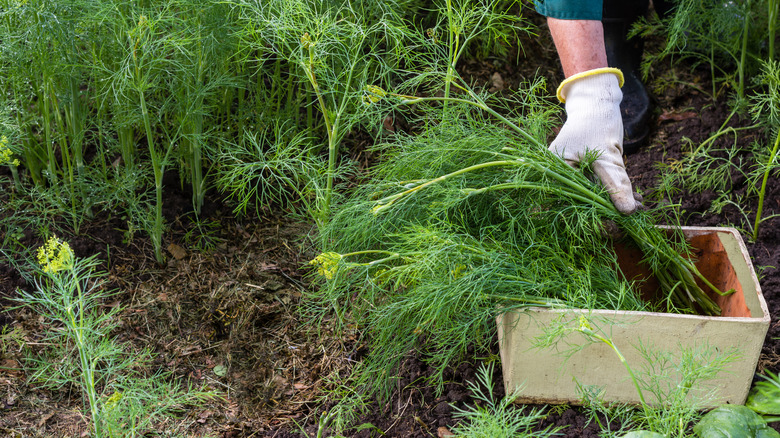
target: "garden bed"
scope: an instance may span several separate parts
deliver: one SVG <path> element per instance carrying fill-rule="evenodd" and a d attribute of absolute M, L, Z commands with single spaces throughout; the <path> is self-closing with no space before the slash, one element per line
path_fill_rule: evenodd
<path fill-rule="evenodd" d="M 77 258 L 99 254 L 108 273 L 108 286 L 120 292 L 104 307 L 122 306 L 115 335 L 138 351 L 148 347 L 157 356 L 146 372 L 169 371 L 178 382 L 220 390 L 224 397 L 179 413 L 178 417 L 158 426 L 161 431 L 178 429 L 190 436 L 245 436 L 296 437 L 317 435 L 320 415 L 334 404 L 328 395 L 350 392 L 340 384 L 368 351 L 357 326 L 340 326 L 336 318 L 322 320 L 315 326 L 300 310 L 302 292 L 310 287 L 308 262 L 316 255 L 305 237 L 315 233 L 313 223 L 292 216 L 277 206 L 264 207 L 256 217 L 239 219 L 232 214 L 233 204 L 210 191 L 197 224 L 192 218 L 192 193 L 182 186 L 179 176 L 170 171 L 166 176 L 162 213 L 171 230 L 164 236 L 166 264 L 158 265 L 152 243 L 145 234 L 129 229 L 123 215 L 105 211 L 83 225 L 77 234 L 62 217 L 57 222 L 62 235 L 69 241 Z M 656 104 L 650 142 L 626 161 L 629 175 L 648 203 L 679 202 L 686 226 L 736 226 L 746 230 L 752 222 L 751 206 L 722 203 L 719 191 L 659 193 L 660 163 L 670 165 L 686 156 L 694 146 L 719 129 L 730 113 L 724 98 L 715 102 L 704 91 L 712 88 L 707 70 L 655 64 L 648 84 Z M 0 415 L 0 432 L 9 436 L 79 436 L 87 432 L 81 395 L 76 387 L 44 387 L 24 369 L 27 351 L 42 352 L 41 334 L 48 324 L 25 308 L 5 312 L 0 377 L 3 411 Z M 424 382 L 433 372 L 423 358 L 410 353 L 403 361 L 390 400 L 368 402 L 368 412 L 356 424 L 370 424 L 390 437 L 443 437 L 456 421 L 451 403 L 461 408 L 474 403 L 464 382 L 474 381 L 480 361 L 464 361 L 445 371 L 443 393 Z M 463 61 L 461 73 L 499 92 L 519 86 L 538 71 L 549 79 L 549 89 L 560 80 L 555 53 L 542 25 L 539 37 L 525 38 L 519 64 L 514 51 L 500 58 Z M 746 241 L 772 319 L 756 369 L 780 372 L 780 259 L 780 217 L 763 222 L 757 241 Z M 570 437 L 596 437 L 599 429 L 581 409 L 563 405 L 553 408 L 542 425 L 568 426 L 562 433 Z M 9 310 L 18 288 L 32 289 L 10 262 L 0 259 L 0 295 Z M 362 171 L 378 159 L 367 148 L 372 138 L 356 129 L 343 143 Z M 33 222 L 25 228 L 2 227 L 1 234 L 14 233 L 18 247 L 35 248 L 44 242 Z M 749 131 L 736 136 L 724 136 L 716 144 L 747 149 L 753 141 L 769 142 L 761 133 Z M 780 182 L 775 174 L 769 180 L 765 216 L 780 213 Z M 744 176 L 732 169 L 727 190 L 739 195 L 749 191 Z M 14 191 L 10 184 L 0 189 L 0 206 L 10 200 Z M 0 207 L 0 220 L 9 222 L 22 213 Z M 401 117 L 385 120 L 385 130 L 401 129 Z M 734 117 L 726 125 L 737 128 L 750 125 L 752 121 Z M 373 429 L 364 429 L 348 436 L 373 436 Z M 0 174 L 10 179 L 10 173 L 3 167 Z M 492 359 L 498 355 L 497 339 Z M 496 396 L 503 395 L 500 384 Z"/>

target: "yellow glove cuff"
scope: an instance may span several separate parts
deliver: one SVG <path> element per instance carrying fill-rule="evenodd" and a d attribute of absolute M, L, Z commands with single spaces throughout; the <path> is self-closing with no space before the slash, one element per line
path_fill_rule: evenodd
<path fill-rule="evenodd" d="M 556 96 L 561 103 L 565 103 L 565 97 L 563 94 L 563 88 L 570 83 L 588 76 L 598 75 L 604 73 L 611 73 L 616 75 L 618 79 L 618 85 L 622 87 L 624 83 L 624 77 L 621 70 L 617 68 L 607 67 L 603 67 L 578 73 L 567 78 L 562 82 L 557 89 Z"/>

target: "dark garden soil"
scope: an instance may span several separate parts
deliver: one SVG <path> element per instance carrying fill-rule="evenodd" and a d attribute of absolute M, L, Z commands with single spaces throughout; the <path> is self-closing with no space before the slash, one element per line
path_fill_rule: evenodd
<path fill-rule="evenodd" d="M 168 261 L 163 267 L 156 264 L 149 240 L 140 232 L 131 236 L 123 219 L 104 215 L 84 225 L 76 236 L 64 224 L 62 232 L 79 258 L 98 254 L 106 263 L 109 284 L 120 292 L 108 306 L 123 306 L 116 336 L 136 349 L 149 348 L 158 356 L 147 372 L 168 371 L 183 382 L 220 391 L 224 396 L 204 407 L 183 412 L 177 420 L 159 426 L 161 430 L 183 427 L 189 436 L 246 437 L 317 437 L 318 420 L 323 408 L 322 389 L 336 387 L 364 351 L 351 327 L 337 336 L 329 320 L 314 326 L 300 311 L 301 292 L 308 287 L 306 262 L 314 256 L 306 240 L 314 227 L 278 211 L 263 211 L 259 218 L 234 219 L 230 207 L 213 200 L 199 228 L 193 225 L 189 195 L 179 190 L 178 178 L 172 176 L 166 189 L 166 219 L 172 230 L 165 237 Z M 706 72 L 689 71 L 687 67 L 656 66 L 648 83 L 656 105 L 650 141 L 641 151 L 627 158 L 628 173 L 649 204 L 657 201 L 658 163 L 673 164 L 695 145 L 717 130 L 730 113 L 725 99 L 715 102 L 701 90 L 711 89 Z M 394 393 L 388 401 L 372 403 L 358 423 L 370 423 L 389 437 L 446 437 L 455 422 L 453 406 L 464 407 L 473 401 L 464 383 L 474 381 L 478 363 L 464 362 L 453 367 L 444 378 L 448 382 L 441 395 L 423 382 L 429 371 L 422 358 L 411 356 L 404 361 Z M 24 353 L 5 342 L 0 354 L 0 436 L 20 437 L 87 436 L 82 400 L 77 388 L 39 389 L 24 368 Z M 773 318 L 757 369 L 780 372 L 780 261 L 780 216 L 763 222 L 757 243 L 745 239 Z M 515 86 L 538 71 L 556 85 L 560 77 L 550 40 L 543 35 L 526 43 L 519 67 L 514 59 L 464 63 L 463 72 L 485 82 L 497 92 Z M 680 202 L 686 225 L 749 227 L 740 210 L 732 204 L 710 213 L 720 193 L 676 193 L 671 201 Z M 45 321 L 27 310 L 9 310 L 0 316 L 7 331 L 33 350 L 44 347 L 38 345 Z M 565 406 L 552 408 L 543 425 L 568 426 L 562 433 L 569 437 L 597 437 L 599 429 L 578 409 Z M 17 288 L 31 289 L 5 257 L 0 260 L 0 296 L 8 309 Z M 775 174 L 768 186 L 764 216 L 780 213 L 780 179 Z M 734 143 L 747 147 L 754 141 L 768 142 L 761 132 L 746 131 L 736 137 L 728 134 L 719 140 L 724 146 Z M 17 239 L 21 246 L 34 248 L 43 243 L 36 230 L 27 230 Z M 731 190 L 738 195 L 747 192 L 745 178 L 733 171 Z M 743 205 L 752 224 L 755 196 Z M 352 148 L 355 158 L 365 160 L 358 143 Z M 747 126 L 752 121 L 734 118 L 730 125 Z M 349 436 L 372 437 L 369 429 Z M 0 192 L 0 203 L 10 194 Z M 504 395 L 499 383 L 497 396 Z"/>

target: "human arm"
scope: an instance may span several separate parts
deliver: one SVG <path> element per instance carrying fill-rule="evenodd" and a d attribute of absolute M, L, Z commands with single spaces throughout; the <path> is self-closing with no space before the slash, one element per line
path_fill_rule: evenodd
<path fill-rule="evenodd" d="M 589 151 L 598 154 L 598 158 L 591 166 L 609 192 L 612 201 L 618 210 L 625 214 L 632 214 L 638 206 L 634 198 L 631 183 L 626 172 L 622 157 L 623 127 L 620 111 L 622 76 L 617 69 L 608 69 L 602 23 L 597 20 L 573 20 L 548 17 L 548 25 L 566 77 L 558 91 L 558 96 L 566 106 L 567 120 L 549 149 L 573 165 L 579 163 Z"/>

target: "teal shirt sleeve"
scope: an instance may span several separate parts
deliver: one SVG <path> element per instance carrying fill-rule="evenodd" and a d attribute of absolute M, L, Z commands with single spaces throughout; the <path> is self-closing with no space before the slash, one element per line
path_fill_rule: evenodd
<path fill-rule="evenodd" d="M 537 12 L 545 16 L 559 19 L 578 20 L 601 20 L 602 16 L 603 0 L 534 0 Z"/>

